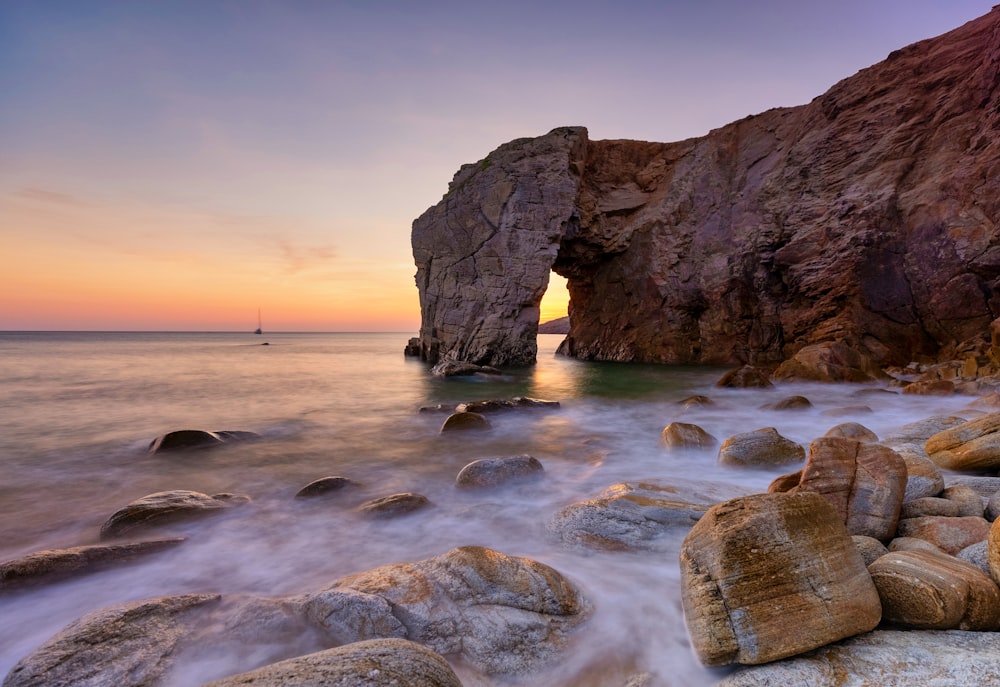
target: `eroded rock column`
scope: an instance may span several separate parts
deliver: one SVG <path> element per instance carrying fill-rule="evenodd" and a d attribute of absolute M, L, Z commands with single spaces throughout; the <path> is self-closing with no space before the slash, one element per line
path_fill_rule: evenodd
<path fill-rule="evenodd" d="M 573 221 L 588 137 L 583 127 L 565 127 L 534 139 L 519 139 L 503 145 L 477 163 L 463 166 L 455 176 L 444 199 L 414 221 L 411 238 L 422 317 L 419 345 L 419 356 L 430 362 L 457 360 L 483 365 L 500 366 L 525 365 L 535 363 L 539 308 L 561 241 Z"/>

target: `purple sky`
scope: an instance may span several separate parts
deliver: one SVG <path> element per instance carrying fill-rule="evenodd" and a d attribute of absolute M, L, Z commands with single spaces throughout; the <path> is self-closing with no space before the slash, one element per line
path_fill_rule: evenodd
<path fill-rule="evenodd" d="M 454 171 L 511 138 L 539 135 L 559 125 L 586 125 L 592 138 L 683 139 L 772 107 L 801 104 L 907 43 L 941 34 L 989 11 L 994 0 L 794 2 L 790 1 L 590 2 L 340 2 L 0 0 L 0 254 L 20 267 L 0 271 L 0 328 L 238 328 L 262 307 L 282 329 L 415 329 L 419 321 L 409 242 L 410 221 L 441 198 Z M 191 282 L 199 293 L 219 294 L 198 320 L 187 316 L 197 304 L 167 308 L 172 298 L 187 299 Z M 94 284 L 85 294 L 59 295 L 76 283 Z"/>

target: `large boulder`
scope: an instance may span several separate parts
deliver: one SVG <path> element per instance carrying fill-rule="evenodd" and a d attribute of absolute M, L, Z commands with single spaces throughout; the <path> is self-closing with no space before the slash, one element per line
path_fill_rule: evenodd
<path fill-rule="evenodd" d="M 209 683 L 203 687 L 314 687 L 325 685 L 340 687 L 462 687 L 461 683 L 445 659 L 422 645 L 402 639 L 375 639 L 353 643 L 271 664 L 253 671 L 236 675 Z"/>
<path fill-rule="evenodd" d="M 0 564 L 0 590 L 56 581 L 72 576 L 90 573 L 115 565 L 131 562 L 138 558 L 163 551 L 186 541 L 181 537 L 160 539 L 118 544 L 102 544 L 35 552 Z"/>
<path fill-rule="evenodd" d="M 836 342 L 823 342 L 803 347 L 791 358 L 780 364 L 771 376 L 778 380 L 798 380 L 828 382 L 870 382 L 885 376 L 878 365 L 868 356 L 842 343 Z"/>
<path fill-rule="evenodd" d="M 895 533 L 907 482 L 906 464 L 898 454 L 885 446 L 836 437 L 821 437 L 810 444 L 808 458 L 797 483 L 792 486 L 794 478 L 772 483 L 771 490 L 793 493 L 812 492 L 820 494 L 832 504 L 851 534 L 870 536 L 883 541 L 889 540 Z"/>
<path fill-rule="evenodd" d="M 932 631 L 878 630 L 820 648 L 806 655 L 765 665 L 742 668 L 717 682 L 715 687 L 776 687 L 781 685 L 819 687 L 947 687 L 996 685 L 1000 676 L 1000 634 L 963 631 Z"/>
<path fill-rule="evenodd" d="M 562 509 L 552 520 L 551 527 L 565 543 L 607 550 L 662 550 L 670 543 L 666 537 L 669 533 L 690 528 L 709 507 L 709 503 L 693 503 L 680 495 L 678 488 L 645 483 L 620 483 L 607 488 L 597 498 L 574 503 Z"/>
<path fill-rule="evenodd" d="M 912 537 L 928 541 L 944 551 L 953 555 L 970 545 L 987 539 L 990 529 L 990 523 L 981 517 L 965 517 L 926 516 L 922 517 L 900 519 L 897 534 L 901 537 Z"/>
<path fill-rule="evenodd" d="M 800 444 L 784 437 L 774 427 L 766 427 L 757 430 L 736 434 L 725 440 L 719 450 L 718 460 L 721 464 L 735 466 L 778 466 L 805 460 L 805 450 Z"/>
<path fill-rule="evenodd" d="M 868 568 L 879 594 L 882 606 L 883 619 L 898 626 L 919 629 L 994 631 L 1000 627 L 1000 590 L 990 577 L 972 564 L 943 553 L 923 550 L 889 553 L 877 559 Z"/>
<path fill-rule="evenodd" d="M 4 687 L 134 687 L 160 684 L 175 660 L 175 655 L 190 635 L 199 618 L 204 619 L 206 607 L 218 602 L 220 596 L 211 594 L 191 594 L 136 602 L 95 612 L 73 623 L 14 666 L 3 682 Z"/>
<path fill-rule="evenodd" d="M 986 415 L 934 434 L 927 440 L 925 448 L 931 459 L 941 467 L 961 472 L 995 472 L 1000 466 L 1000 412 Z"/>
<path fill-rule="evenodd" d="M 309 619 L 344 643 L 380 637 L 400 637 L 419 642 L 444 655 L 455 655 L 484 673 L 521 673 L 552 658 L 567 643 L 567 633 L 587 616 L 588 605 L 578 589 L 555 569 L 530 559 L 514 557 L 483 547 L 465 546 L 424 561 L 396 564 L 341 578 L 322 590 L 299 599 Z"/>
<path fill-rule="evenodd" d="M 757 664 L 792 656 L 874 628 L 882 617 L 878 595 L 861 556 L 833 506 L 818 493 L 805 492 L 794 494 L 767 494 L 742 497 L 713 506 L 686 535 L 680 555 L 682 602 L 687 626 L 696 654 L 704 665 Z M 794 631 L 788 629 L 793 617 Z"/>
<path fill-rule="evenodd" d="M 120 537 L 135 531 L 198 518 L 219 513 L 226 509 L 249 502 L 248 496 L 223 493 L 212 495 L 186 490 L 171 490 L 148 495 L 132 502 L 116 512 L 101 526 L 101 539 Z"/>

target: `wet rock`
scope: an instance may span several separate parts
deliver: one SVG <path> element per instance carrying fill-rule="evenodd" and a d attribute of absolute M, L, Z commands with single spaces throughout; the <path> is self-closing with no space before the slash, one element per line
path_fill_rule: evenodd
<path fill-rule="evenodd" d="M 321 685 L 344 687 L 461 687 L 461 683 L 445 659 L 438 654 L 416 643 L 401 639 L 374 639 L 357 642 L 275 663 L 256 670 L 209 683 L 203 687 L 236 687 L 246 685 L 257 687 L 314 687 Z"/>
<path fill-rule="evenodd" d="M 211 594 L 191 594 L 135 602 L 94 612 L 71 624 L 17 664 L 6 677 L 3 687 L 102 687 L 106 685 L 125 687 L 160 684 L 174 661 L 176 652 L 188 637 L 193 625 L 207 606 L 217 602 L 221 597 Z"/>
<path fill-rule="evenodd" d="M 441 428 L 442 433 L 452 431 L 483 430 L 488 429 L 492 426 L 490 422 L 484 415 L 479 413 L 469 412 L 457 412 L 452 414 L 446 419 Z"/>
<path fill-rule="evenodd" d="M 801 445 L 782 436 L 772 426 L 734 435 L 724 441 L 719 451 L 718 459 L 721 464 L 735 466 L 777 466 L 805 460 L 805 450 Z"/>
<path fill-rule="evenodd" d="M 879 444 L 866 444 L 853 440 L 835 437 L 825 437 L 814 440 L 810 445 L 808 458 L 797 485 L 787 489 L 788 493 L 816 492 L 826 498 L 836 510 L 850 533 L 871 536 L 882 541 L 888 541 L 895 533 L 907 480 L 906 466 L 902 458 L 892 450 Z M 768 488 L 774 490 L 780 488 L 777 480 Z"/>
<path fill-rule="evenodd" d="M 985 511 L 983 500 L 979 493 L 967 485 L 957 484 L 947 487 L 941 494 L 942 498 L 950 500 L 958 505 L 958 516 L 984 517 Z"/>
<path fill-rule="evenodd" d="M 901 537 L 893 538 L 888 547 L 888 551 L 892 552 L 896 552 L 920 550 L 934 551 L 944 553 L 942 549 L 929 541 L 923 539 L 912 537 Z"/>
<path fill-rule="evenodd" d="M 218 446 L 224 443 L 221 437 L 217 433 L 203 430 L 177 430 L 160 436 L 152 441 L 148 449 L 148 453 L 156 453 L 202 449 Z"/>
<path fill-rule="evenodd" d="M 919 395 L 948 396 L 952 395 L 957 391 L 954 382 L 947 380 L 920 380 L 907 385 L 902 390 L 903 394 Z"/>
<path fill-rule="evenodd" d="M 184 490 L 173 490 L 151 494 L 134 501 L 112 515 L 101 528 L 101 539 L 120 537 L 135 531 L 198 518 L 219 513 L 226 509 L 247 503 L 251 500 L 248 496 L 221 493 L 210 496 L 199 492 Z"/>
<path fill-rule="evenodd" d="M 829 429 L 824 436 L 829 437 L 838 437 L 850 439 L 866 443 L 879 443 L 879 438 L 874 432 L 863 425 L 855 422 L 845 422 L 837 425 Z"/>
<path fill-rule="evenodd" d="M 426 496 L 414 493 L 399 493 L 370 500 L 358 506 L 357 510 L 364 515 L 377 518 L 391 518 L 406 515 L 429 506 L 431 502 Z"/>
<path fill-rule="evenodd" d="M 605 550 L 660 550 L 665 546 L 664 535 L 679 528 L 689 529 L 710 506 L 706 503 L 692 503 L 680 497 L 675 487 L 666 487 L 645 483 L 621 483 L 609 487 L 595 499 L 574 503 L 561 510 L 553 519 L 551 527 L 566 543 Z"/>
<path fill-rule="evenodd" d="M 717 682 L 715 687 L 774 687 L 778 686 L 843 687 L 850 685 L 869 687 L 956 687 L 960 685 L 990 685 L 996 683 L 1000 670 L 1000 634 L 962 631 L 929 631 L 877 630 L 818 649 L 806 655 L 766 665 L 743 668 Z"/>
<path fill-rule="evenodd" d="M 296 493 L 295 498 L 299 499 L 312 498 L 329 495 L 360 486 L 358 482 L 342 476 L 327 476 L 313 481 L 303 487 Z"/>
<path fill-rule="evenodd" d="M 991 579 L 974 565 L 942 553 L 931 551 L 906 551 L 889 553 L 872 563 L 868 569 L 878 591 L 882 606 L 883 619 L 899 626 L 917 629 L 992 631 L 1000 627 L 1000 590 Z"/>
<path fill-rule="evenodd" d="M 770 494 L 742 497 L 713 506 L 689 532 L 683 543 L 680 557 L 683 612 L 695 652 L 704 665 L 757 664 L 792 656 L 874 628 L 881 618 L 878 596 L 862 558 L 834 508 L 820 494 L 806 492 L 794 494 Z M 789 632 L 788 618 L 795 617 L 795 632 Z"/>
<path fill-rule="evenodd" d="M 773 403 L 763 405 L 760 409 L 769 410 L 781 411 L 788 410 L 804 410 L 812 407 L 812 404 L 805 396 L 795 395 L 783 399 Z"/>
<path fill-rule="evenodd" d="M 888 553 L 888 550 L 884 544 L 878 540 L 871 537 L 860 535 L 852 535 L 851 539 L 861 555 L 866 567 L 878 558 Z"/>
<path fill-rule="evenodd" d="M 991 525 L 982 517 L 955 517 L 925 516 L 900 520 L 897 533 L 901 537 L 914 537 L 931 542 L 947 553 L 953 555 L 965 547 L 986 539 Z"/>
<path fill-rule="evenodd" d="M 857 350 L 839 342 L 824 342 L 806 346 L 798 351 L 793 357 L 779 365 L 771 377 L 777 380 L 795 380 L 829 382 L 867 382 L 884 378 L 884 374 L 878 364 Z"/>
<path fill-rule="evenodd" d="M 326 589 L 300 599 L 310 619 L 331 629 L 347 642 L 346 634 L 355 633 L 354 641 L 372 638 L 385 631 L 384 626 L 443 655 L 456 655 L 480 671 L 490 674 L 519 674 L 552 659 L 567 642 L 567 633 L 585 618 L 589 607 L 574 585 L 553 568 L 529 559 L 514 557 L 483 547 L 465 546 L 427 560 L 385 566 L 337 580 Z M 343 616 L 363 618 L 362 622 L 343 621 Z"/>
<path fill-rule="evenodd" d="M 169 538 L 121 544 L 106 544 L 40 551 L 0 564 L 0 591 L 57 581 L 68 577 L 92 573 L 116 565 L 132 562 L 137 558 L 159 552 L 177 545 L 186 540 L 181 537 Z"/>
<path fill-rule="evenodd" d="M 959 504 L 944 498 L 936 497 L 922 497 L 903 503 L 900 515 L 901 519 L 929 516 L 936 516 L 959 517 L 961 508 Z"/>
<path fill-rule="evenodd" d="M 707 407 L 715 405 L 715 402 L 709 397 L 702 395 L 694 395 L 677 402 L 685 408 L 690 408 Z"/>
<path fill-rule="evenodd" d="M 842 417 L 866 414 L 870 414 L 874 412 L 868 405 L 854 405 L 836 408 L 832 408 L 822 411 L 822 415 L 829 417 Z"/>
<path fill-rule="evenodd" d="M 988 576 L 992 577 L 989 564 L 988 551 L 988 541 L 983 541 L 969 546 L 956 553 L 954 557 L 974 565 Z"/>
<path fill-rule="evenodd" d="M 467 402 L 460 404 L 456 407 L 456 412 L 464 412 L 485 413 L 509 410 L 526 409 L 537 409 L 552 410 L 559 409 L 562 405 L 557 401 L 551 401 L 522 397 L 514 397 L 506 400 L 484 400 Z"/>
<path fill-rule="evenodd" d="M 688 449 L 712 448 L 718 445 L 718 440 L 699 426 L 694 424 L 679 422 L 672 422 L 664 428 L 661 434 L 661 444 L 667 448 Z"/>
<path fill-rule="evenodd" d="M 498 376 L 502 374 L 500 370 L 494 367 L 483 365 L 479 365 L 463 361 L 447 360 L 436 364 L 431 370 L 432 375 L 440 377 L 467 376 L 479 375 L 494 376 Z"/>
<path fill-rule="evenodd" d="M 961 472 L 988 472 L 1000 469 L 1000 413 L 992 413 L 936 433 L 927 440 L 925 448 L 929 456 L 935 463 L 944 468 Z"/>
<path fill-rule="evenodd" d="M 538 478 L 545 472 L 541 463 L 531 455 L 519 455 L 507 457 L 479 459 L 465 466 L 458 474 L 456 480 L 456 486 L 463 487 L 492 487 L 511 482 L 518 482 Z"/>
<path fill-rule="evenodd" d="M 728 371 L 717 381 L 716 386 L 726 388 L 769 388 L 773 387 L 770 376 L 766 370 L 747 365 L 743 367 Z"/>

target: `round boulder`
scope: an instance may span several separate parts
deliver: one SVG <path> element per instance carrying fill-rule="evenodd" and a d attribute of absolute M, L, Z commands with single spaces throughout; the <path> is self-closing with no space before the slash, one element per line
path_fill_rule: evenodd
<path fill-rule="evenodd" d="M 661 444 L 667 448 L 688 449 L 713 448 L 719 444 L 717 439 L 697 425 L 688 423 L 672 422 L 661 433 Z"/>
<path fill-rule="evenodd" d="M 399 493 L 383 497 L 377 498 L 366 502 L 360 505 L 357 510 L 361 513 L 376 518 L 390 518 L 409 514 L 431 505 L 429 499 L 424 495 L 413 493 Z"/>
<path fill-rule="evenodd" d="M 248 496 L 223 493 L 210 496 L 199 492 L 184 490 L 173 490 L 151 494 L 132 502 L 112 515 L 103 525 L 100 533 L 102 539 L 120 537 L 133 531 L 201 517 L 217 513 L 234 506 L 244 504 L 251 500 Z"/>
<path fill-rule="evenodd" d="M 726 388 L 769 388 L 774 387 L 766 370 L 748 365 L 728 371 L 717 381 L 716 386 Z"/>
<path fill-rule="evenodd" d="M 723 442 L 718 455 L 719 462 L 725 465 L 738 466 L 776 466 L 805 460 L 805 450 L 801 445 L 782 436 L 772 426 L 731 436 Z"/>
<path fill-rule="evenodd" d="M 925 448 L 930 458 L 941 467 L 960 472 L 994 472 L 1000 468 L 1000 413 L 992 413 L 937 433 L 927 440 Z"/>
<path fill-rule="evenodd" d="M 295 498 L 310 498 L 328 495 L 342 491 L 349 488 L 360 486 L 358 483 L 348 478 L 340 476 L 327 476 L 313 481 L 303 487 L 296 493 Z"/>
<path fill-rule="evenodd" d="M 440 430 L 442 432 L 472 430 L 483 430 L 491 428 L 491 424 L 485 416 L 479 413 L 473 412 L 455 412 L 448 417 L 444 422 Z"/>
<path fill-rule="evenodd" d="M 851 439 L 867 443 L 878 443 L 879 439 L 874 432 L 863 425 L 855 422 L 847 422 L 836 425 L 826 432 L 825 436 L 830 437 L 839 437 Z"/>
<path fill-rule="evenodd" d="M 945 552 L 953 555 L 970 545 L 987 539 L 991 524 L 981 517 L 961 517 L 925 516 L 900 520 L 897 532 L 898 537 L 914 537 L 931 542 Z"/>
<path fill-rule="evenodd" d="M 314 687 L 318 685 L 334 685 L 376 687 L 462 687 L 460 681 L 445 659 L 431 650 L 414 642 L 403 639 L 388 638 L 355 642 L 331 649 L 289 659 L 248 672 L 209 683 L 203 687 Z"/>
<path fill-rule="evenodd" d="M 479 459 L 465 466 L 458 474 L 456 480 L 456 486 L 463 487 L 492 487 L 515 481 L 522 481 L 540 477 L 544 471 L 542 464 L 535 458 L 529 455 L 519 455 L 507 457 Z"/>

